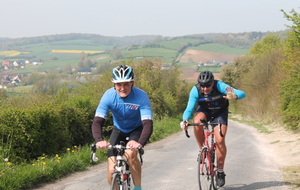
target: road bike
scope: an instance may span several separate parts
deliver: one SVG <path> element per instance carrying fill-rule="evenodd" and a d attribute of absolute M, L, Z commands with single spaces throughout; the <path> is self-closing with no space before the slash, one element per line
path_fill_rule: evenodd
<path fill-rule="evenodd" d="M 216 144 L 214 136 L 214 127 L 212 126 L 218 126 L 220 134 L 223 137 L 221 125 L 222 125 L 220 121 L 213 123 L 214 122 L 203 120 L 205 119 L 201 119 L 201 123 L 192 123 L 187 125 L 190 126 L 203 126 L 204 132 L 204 138 L 205 136 L 204 144 L 202 148 L 199 152 L 197 159 L 197 166 L 198 164 L 197 170 L 199 189 L 202 190 L 216 190 L 217 188 L 217 167 L 216 148 Z M 185 132 L 187 137 L 189 138 L 190 137 L 187 130 Z"/>
<path fill-rule="evenodd" d="M 127 149 L 132 149 L 129 147 L 125 146 L 125 143 L 121 141 L 120 144 L 114 146 L 110 145 L 106 148 L 108 149 L 112 149 L 116 150 L 117 154 L 116 155 L 116 162 L 114 166 L 115 171 L 114 169 L 112 180 L 111 190 L 130 190 L 131 188 L 131 179 L 130 166 L 126 156 L 125 151 Z M 143 162 L 142 155 L 144 154 L 144 150 L 142 147 L 138 147 L 141 165 Z M 92 161 L 96 151 L 96 147 L 93 143 L 92 148 L 92 152 L 91 159 Z"/>

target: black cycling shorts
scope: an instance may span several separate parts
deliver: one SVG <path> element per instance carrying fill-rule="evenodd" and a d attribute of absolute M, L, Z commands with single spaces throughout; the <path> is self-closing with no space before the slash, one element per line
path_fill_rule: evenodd
<path fill-rule="evenodd" d="M 208 110 L 199 106 L 196 111 L 195 114 L 195 116 L 200 112 L 204 113 L 208 121 L 211 121 L 213 123 L 218 122 L 218 120 L 220 120 L 222 125 L 226 125 L 227 127 L 228 121 L 228 111 L 227 109 L 217 114 L 212 114 L 211 111 Z M 214 127 L 216 126 L 215 124 Z"/>
<path fill-rule="evenodd" d="M 138 142 L 139 139 L 142 132 L 143 127 L 141 126 L 128 133 L 125 133 L 121 131 L 116 127 L 114 125 L 110 138 L 110 144 L 113 145 L 120 144 L 121 140 L 122 141 L 126 144 L 131 140 Z M 109 149 L 108 152 L 108 157 L 115 156 L 116 156 L 116 151 L 111 149 Z"/>

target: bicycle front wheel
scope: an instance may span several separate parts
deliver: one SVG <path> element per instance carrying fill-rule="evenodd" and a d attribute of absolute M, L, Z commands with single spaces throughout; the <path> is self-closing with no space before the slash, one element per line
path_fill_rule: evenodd
<path fill-rule="evenodd" d="M 121 182 L 121 174 L 119 173 L 114 173 L 113 175 L 111 187 L 111 190 L 123 190 L 123 188 Z"/>
<path fill-rule="evenodd" d="M 197 173 L 198 175 L 198 179 L 199 189 L 202 190 L 212 190 L 213 188 L 212 182 L 213 184 L 211 173 L 209 170 L 210 159 L 209 161 L 208 158 L 208 152 L 207 148 L 203 148 L 200 152 L 198 156 L 198 169 Z"/>

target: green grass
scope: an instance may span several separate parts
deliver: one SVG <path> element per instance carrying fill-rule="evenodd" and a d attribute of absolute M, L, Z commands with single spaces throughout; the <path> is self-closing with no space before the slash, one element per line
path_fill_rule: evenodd
<path fill-rule="evenodd" d="M 221 69 L 221 66 L 200 66 L 199 68 L 198 66 L 197 72 L 207 71 L 207 70 L 212 72 L 215 73 L 220 73 Z"/>
<path fill-rule="evenodd" d="M 259 130 L 260 133 L 264 133 L 269 134 L 273 132 L 271 131 L 270 131 L 262 124 L 257 123 L 254 121 L 241 120 L 237 118 L 233 117 L 231 117 L 233 116 L 229 114 L 229 118 L 232 120 L 233 120 L 243 123 L 247 124 L 254 127 Z"/>
<path fill-rule="evenodd" d="M 76 146 L 68 148 L 64 154 L 60 155 L 52 155 L 54 156 L 42 155 L 37 159 L 32 161 L 28 163 L 24 163 L 18 164 L 9 162 L 9 160 L 4 161 L 2 158 L 0 161 L 0 190 L 11 190 L 26 189 L 34 187 L 38 184 L 52 181 L 63 177 L 71 173 L 84 170 L 89 166 L 103 162 L 107 160 L 107 150 L 99 150 L 95 153 L 99 159 L 96 163 L 90 164 L 90 144 L 82 147 L 76 147 Z M 180 119 L 169 118 L 165 118 L 155 122 L 153 133 L 150 139 L 150 142 L 158 141 L 174 133 L 181 131 L 180 127 L 178 125 Z"/>
<path fill-rule="evenodd" d="M 185 38 L 181 38 L 179 39 L 175 39 L 167 41 L 158 42 L 158 44 L 163 46 L 169 49 L 172 49 L 177 51 L 179 47 L 183 44 L 191 43 L 195 42 L 199 42 L 200 40 L 201 39 Z"/>
<path fill-rule="evenodd" d="M 69 40 L 67 41 L 60 41 L 49 43 L 42 43 L 26 45 L 21 46 L 19 47 L 31 53 L 25 54 L 28 55 L 36 56 L 35 60 L 36 59 L 40 58 L 45 59 L 50 59 L 54 57 L 58 57 L 60 60 L 64 59 L 68 59 L 77 58 L 78 56 L 79 55 L 74 55 L 54 54 L 50 54 L 51 50 L 57 49 L 66 50 L 80 50 L 101 51 L 106 51 L 104 50 L 113 48 L 111 46 L 97 45 L 93 44 L 90 40 Z"/>
<path fill-rule="evenodd" d="M 141 48 L 137 49 L 129 51 L 125 50 L 121 50 L 122 56 L 126 58 L 129 57 L 141 57 L 141 58 L 145 56 L 148 57 L 155 57 L 160 58 L 166 63 L 171 63 L 174 59 L 176 55 L 176 51 L 174 50 L 167 49 L 163 48 Z"/>
<path fill-rule="evenodd" d="M 247 49 L 231 48 L 231 47 L 219 44 L 215 44 L 211 43 L 213 44 L 204 44 L 194 47 L 188 48 L 191 49 L 204 51 L 213 52 L 226 54 L 243 55 L 244 55 L 249 52 L 249 49 Z"/>

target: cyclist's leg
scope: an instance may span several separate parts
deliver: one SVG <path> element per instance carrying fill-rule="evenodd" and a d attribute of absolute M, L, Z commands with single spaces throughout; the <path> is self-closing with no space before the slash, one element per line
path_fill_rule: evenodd
<path fill-rule="evenodd" d="M 216 150 L 218 161 L 218 170 L 222 170 L 224 169 L 224 165 L 227 152 L 227 146 L 226 148 L 225 138 L 227 130 L 228 116 L 228 111 L 221 112 L 218 116 L 214 117 L 213 122 L 218 122 L 216 121 L 221 120 L 222 126 L 221 124 L 223 137 L 220 134 L 219 129 L 214 128 L 216 129 L 214 131 L 216 142 Z"/>
<path fill-rule="evenodd" d="M 227 125 L 221 125 L 222 129 L 223 137 L 220 135 L 219 130 L 215 130 L 214 133 L 215 133 L 216 145 L 216 150 L 218 161 L 218 167 L 219 171 L 221 168 L 222 170 L 224 169 L 224 165 L 227 152 L 227 149 L 225 141 L 225 137 L 227 130 Z"/>
<path fill-rule="evenodd" d="M 204 141 L 204 133 L 203 126 L 194 126 L 194 133 L 199 149 L 203 149 L 202 148 Z M 200 107 L 198 107 L 194 116 L 194 118 L 193 122 L 196 123 L 200 123 L 200 119 L 204 119 L 206 120 L 210 119 L 210 117 L 208 113 L 203 109 Z"/>
<path fill-rule="evenodd" d="M 214 121 L 218 120 L 219 118 L 221 121 L 222 125 L 221 125 L 223 137 L 220 134 L 220 133 L 219 129 L 215 129 L 216 148 L 217 157 L 218 161 L 218 165 L 217 180 L 217 185 L 220 187 L 224 186 L 225 182 L 225 177 L 224 168 L 225 160 L 227 152 L 226 144 L 225 142 L 225 138 L 227 130 L 228 116 L 228 112 L 226 111 L 224 111 L 216 117 Z"/>
<path fill-rule="evenodd" d="M 116 157 L 114 156 L 112 156 L 108 158 L 108 166 L 107 175 L 107 179 L 110 186 L 112 182 L 112 178 L 114 170 L 114 165 L 116 161 Z"/>
<path fill-rule="evenodd" d="M 126 149 L 126 153 L 128 161 L 130 166 L 130 170 L 134 185 L 137 186 L 141 186 L 141 164 L 139 160 L 137 155 L 138 153 L 137 151 L 127 150 Z"/>
<path fill-rule="evenodd" d="M 141 168 L 141 164 L 139 159 L 138 158 L 138 151 L 136 150 L 126 150 L 126 154 L 130 167 L 130 171 L 132 176 L 133 182 L 136 187 L 140 187 L 141 185 L 141 172 L 142 174 Z M 138 142 L 139 139 L 142 132 L 142 126 L 139 127 L 131 132 L 130 131 L 129 137 L 129 141 L 133 140 L 137 142 Z"/>

